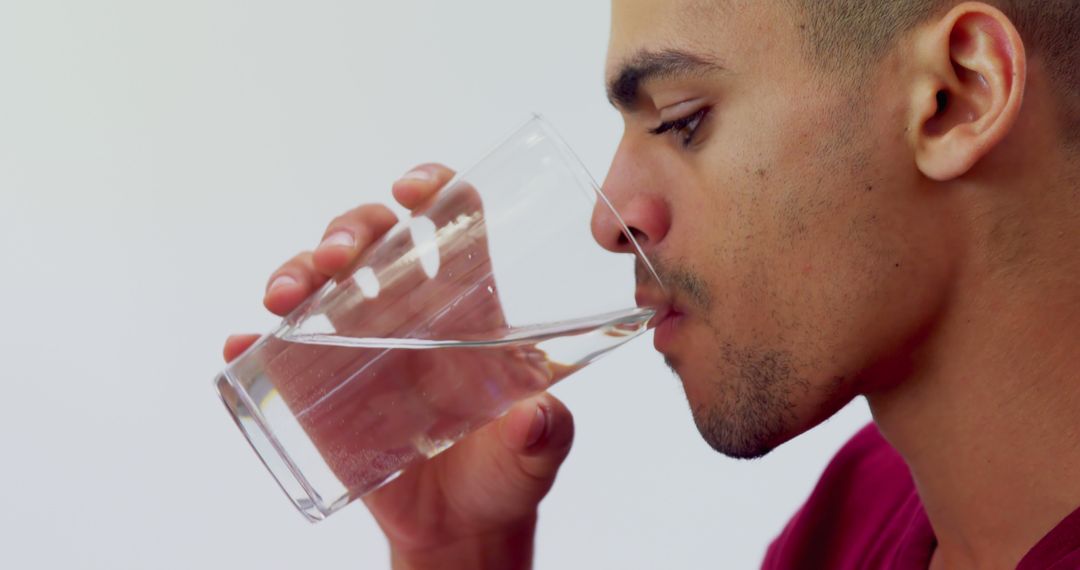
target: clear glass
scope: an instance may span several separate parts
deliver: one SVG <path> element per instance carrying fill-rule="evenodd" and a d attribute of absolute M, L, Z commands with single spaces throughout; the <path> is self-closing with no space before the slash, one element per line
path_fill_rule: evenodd
<path fill-rule="evenodd" d="M 540 117 L 535 116 L 486 157 L 443 187 L 432 201 L 375 243 L 349 268 L 327 284 L 222 371 L 215 381 L 223 401 L 249 442 L 295 506 L 311 521 L 319 521 L 357 498 L 386 484 L 408 467 L 436 455 L 473 430 L 505 413 L 513 403 L 543 390 L 644 331 L 654 311 L 635 306 L 635 259 L 656 278 L 632 235 L 622 227 L 638 256 L 604 251 L 593 239 L 589 223 L 596 202 L 623 223 L 573 152 Z"/>

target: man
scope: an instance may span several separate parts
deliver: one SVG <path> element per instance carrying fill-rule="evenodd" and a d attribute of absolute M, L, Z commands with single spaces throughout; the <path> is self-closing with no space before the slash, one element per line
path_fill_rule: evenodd
<path fill-rule="evenodd" d="M 615 0 L 608 68 L 609 97 L 625 118 L 625 132 L 604 187 L 672 291 L 640 290 L 641 298 L 670 309 L 655 342 L 682 381 L 699 431 L 713 448 L 732 457 L 755 458 L 820 423 L 859 394 L 867 397 L 875 420 L 836 456 L 810 499 L 768 551 L 766 568 L 1079 568 L 1080 560 L 1080 126 L 1080 2 L 1069 0 L 992 1 L 904 0 L 877 3 L 854 0 Z M 365 499 L 390 540 L 395 568 L 520 568 L 529 566 L 537 509 L 569 448 L 573 429 L 569 411 L 549 395 L 541 395 Z M 274 274 L 264 303 L 277 314 L 288 311 L 396 221 L 386 208 L 365 205 L 332 221 L 318 249 L 295 257 Z M 394 197 L 406 207 L 418 206 L 452 175 L 443 167 L 425 164 L 394 185 Z M 592 223 L 596 239 L 610 250 L 625 251 L 628 241 L 599 210 Z M 234 336 L 225 345 L 226 358 L 236 356 L 252 339 Z"/>

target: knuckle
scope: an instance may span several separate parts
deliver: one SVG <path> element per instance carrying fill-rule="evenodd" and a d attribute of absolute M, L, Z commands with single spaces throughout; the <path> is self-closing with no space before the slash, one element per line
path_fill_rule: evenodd
<path fill-rule="evenodd" d="M 280 271 L 304 271 L 310 263 L 312 255 L 310 251 L 304 251 L 295 255 L 281 267 Z"/>
<path fill-rule="evenodd" d="M 376 232 L 380 232 L 384 231 L 395 224 L 398 220 L 397 216 L 387 206 L 380 204 L 371 204 L 360 207 L 363 208 L 358 217 L 362 220 L 360 226 L 370 234 Z"/>
<path fill-rule="evenodd" d="M 374 222 L 381 221 L 387 217 L 393 215 L 392 211 L 384 205 L 380 204 L 364 204 L 336 218 L 330 223 L 331 227 L 336 225 L 349 227 L 366 226 Z"/>
<path fill-rule="evenodd" d="M 351 212 L 349 212 L 337 216 L 328 223 L 325 234 L 329 234 L 333 231 L 340 229 L 349 229 L 353 224 Z"/>
<path fill-rule="evenodd" d="M 356 217 L 365 222 L 377 221 L 392 213 L 386 206 L 379 204 L 366 204 L 356 209 Z"/>
<path fill-rule="evenodd" d="M 454 170 L 441 163 L 431 162 L 427 162 L 416 167 L 416 169 L 421 169 L 429 171 L 438 176 L 446 177 L 454 175 Z"/>

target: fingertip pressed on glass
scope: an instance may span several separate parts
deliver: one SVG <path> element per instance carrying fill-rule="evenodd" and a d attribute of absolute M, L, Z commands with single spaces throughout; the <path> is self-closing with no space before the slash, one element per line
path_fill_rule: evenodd
<path fill-rule="evenodd" d="M 630 232 L 574 153 L 544 120 L 536 115 L 481 160 L 449 182 L 426 204 L 367 249 L 352 265 L 314 294 L 220 373 L 214 383 L 234 420 L 290 500 L 311 521 L 321 520 L 352 501 L 391 481 L 405 469 L 443 451 L 470 432 L 505 413 L 513 403 L 537 393 L 645 331 L 654 311 L 635 305 L 635 260 L 647 269 L 645 286 L 660 287 L 659 279 Z M 636 254 L 616 254 L 605 250 L 591 237 L 590 222 L 596 201 L 619 221 Z"/>

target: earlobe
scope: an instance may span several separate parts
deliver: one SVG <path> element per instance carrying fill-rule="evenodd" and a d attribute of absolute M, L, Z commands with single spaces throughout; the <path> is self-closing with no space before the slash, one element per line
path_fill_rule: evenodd
<path fill-rule="evenodd" d="M 1026 80 L 1026 57 L 1023 43 L 1014 25 L 1002 12 L 986 4 L 968 2 L 956 6 L 942 19 L 920 31 L 917 44 L 918 62 L 922 71 L 912 90 L 911 134 L 918 169 L 928 178 L 943 181 L 963 176 L 1007 135 L 1015 123 L 1021 107 Z"/>

